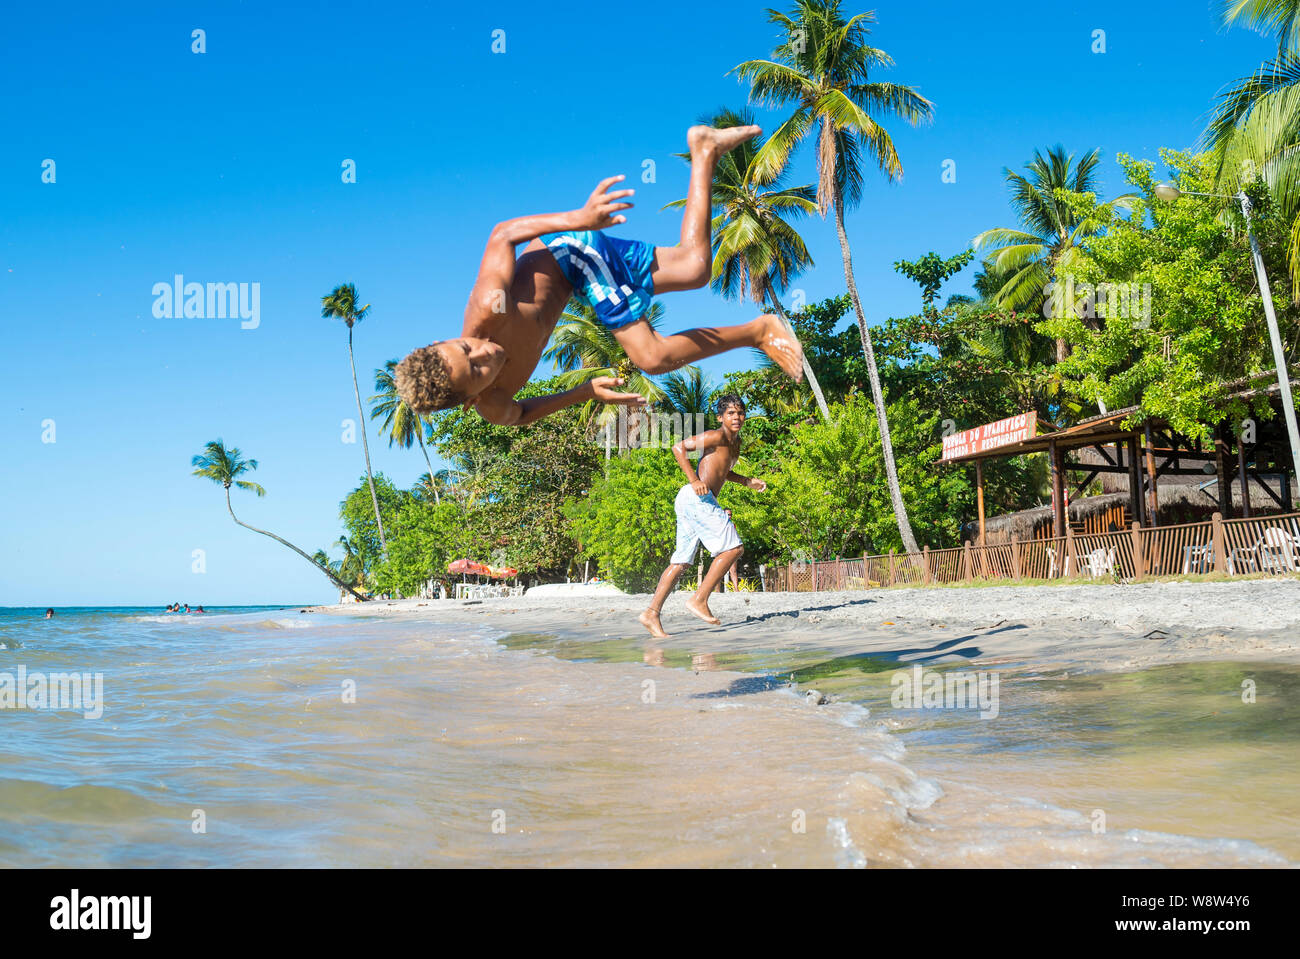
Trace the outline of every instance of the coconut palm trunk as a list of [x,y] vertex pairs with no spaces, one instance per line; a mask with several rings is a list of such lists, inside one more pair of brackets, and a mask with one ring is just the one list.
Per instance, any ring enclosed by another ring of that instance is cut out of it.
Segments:
[[429,470],[430,484],[435,496],[435,505],[440,505],[440,498],[437,486],[438,485],[425,444],[422,437],[423,429],[423,422],[419,422],[419,432],[417,436],[421,450]]
[[[816,376],[810,365],[805,351],[803,358],[803,365],[805,376],[823,418],[827,423],[831,422],[831,416],[821,388]],[[792,336],[797,339],[790,321],[777,295],[769,289],[767,298],[773,309]]]
[[349,350],[349,357],[356,401],[359,415],[359,425],[362,435],[367,477],[384,559],[387,560],[387,549],[385,533],[380,512],[368,448],[367,431],[365,425],[365,417],[359,393],[359,389],[356,374],[353,347],[353,329],[350,324],[348,328],[349,338],[348,342]]
[[913,534],[906,508],[902,499],[887,418],[886,407],[870,335],[860,302],[853,271],[850,246],[844,224],[841,197],[837,189],[834,196],[833,212],[840,245],[846,282],[855,314],[866,360],[878,424],[890,495],[904,549],[913,553],[920,551]]
[[239,520],[234,512],[230,497],[230,484],[226,483],[225,492],[228,510],[233,520],[240,526],[270,538],[299,554],[316,568],[320,570],[341,590],[345,590],[352,595],[359,601],[364,602],[366,598],[342,581],[325,567],[318,563],[302,550],[291,543],[272,533],[252,526]]

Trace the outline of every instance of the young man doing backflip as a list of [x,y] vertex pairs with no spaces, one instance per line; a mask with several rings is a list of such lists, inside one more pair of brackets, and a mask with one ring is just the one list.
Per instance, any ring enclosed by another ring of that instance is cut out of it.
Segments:
[[[688,438],[674,445],[672,451],[688,481],[676,495],[677,537],[676,548],[660,580],[650,605],[639,617],[640,622],[657,638],[668,638],[660,619],[661,608],[683,572],[692,562],[700,543],[715,557],[693,596],[686,603],[687,609],[707,623],[720,624],[707,605],[709,597],[744,550],[733,522],[717,501],[717,494],[725,482],[730,481],[759,492],[766,490],[764,481],[736,474],[733,470],[740,451],[739,434],[745,420],[745,406],[738,396],[729,393],[719,399],[717,409],[720,427]],[[698,467],[692,468],[688,452],[702,450]]]
[[[667,372],[720,352],[748,347],[761,349],[797,382],[803,377],[801,347],[776,316],[765,315],[740,326],[694,329],[663,337],[643,318],[655,294],[700,288],[710,283],[712,268],[711,227],[713,174],[719,157],[762,132],[756,125],[721,129],[695,125],[687,133],[692,170],[678,246],[664,247],[607,236],[601,230],[625,222],[632,189],[611,189],[623,176],[605,178],[579,210],[528,216],[500,222],[491,233],[465,313],[462,336],[416,349],[394,371],[398,392],[411,409],[420,414],[461,405],[475,408],[484,419],[500,425],[525,425],[571,405],[595,399],[605,403],[645,405],[642,395],[616,392],[622,379],[602,376],[567,392],[515,401],[515,393],[529,380],[571,295],[589,304],[638,368],[652,375]],[[528,244],[516,260],[516,247]]]

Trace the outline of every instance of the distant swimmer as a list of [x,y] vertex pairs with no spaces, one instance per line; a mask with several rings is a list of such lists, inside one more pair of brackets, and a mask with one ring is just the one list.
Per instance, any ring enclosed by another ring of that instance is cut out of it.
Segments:
[[[727,480],[758,492],[766,490],[764,481],[736,474],[732,469],[740,454],[739,434],[747,415],[743,401],[732,393],[719,398],[717,411],[721,427],[686,439],[673,446],[672,451],[688,481],[676,495],[677,543],[669,565],[662,575],[650,605],[639,617],[639,621],[657,638],[667,638],[659,618],[663,605],[682,573],[692,563],[700,543],[715,557],[693,596],[686,603],[687,609],[706,622],[716,626],[720,622],[709,609],[708,597],[742,555],[743,547],[733,522],[717,501],[716,495]],[[687,451],[702,450],[697,472],[691,465]]]
[[54,612],[53,608],[46,608],[44,619],[50,619],[54,617]]

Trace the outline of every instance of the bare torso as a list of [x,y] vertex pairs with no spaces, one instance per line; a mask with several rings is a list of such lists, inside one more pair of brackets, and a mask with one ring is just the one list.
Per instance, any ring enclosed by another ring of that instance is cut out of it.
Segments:
[[504,347],[508,358],[488,392],[502,394],[505,400],[512,398],[532,376],[557,322],[572,293],[572,287],[551,254],[540,240],[533,240],[517,260],[513,280],[502,311],[486,310],[472,300],[465,310],[464,335],[488,339]]
[[700,480],[705,483],[716,497],[732,471],[739,457],[740,446],[738,434],[727,443],[724,433],[720,430],[716,432],[723,437],[723,441],[717,445],[705,447],[696,468],[696,472]]

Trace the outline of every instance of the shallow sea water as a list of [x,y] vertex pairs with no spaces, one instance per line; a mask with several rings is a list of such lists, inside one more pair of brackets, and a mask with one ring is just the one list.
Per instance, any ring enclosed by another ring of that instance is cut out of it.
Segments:
[[[0,610],[0,676],[70,671],[103,673],[104,711],[96,720],[71,711],[0,707],[0,865],[15,866],[986,866],[1288,865],[1296,859],[1296,669],[1217,664],[1091,677],[1040,676],[1013,666],[1001,670],[999,719],[984,722],[968,710],[893,709],[890,681],[900,664],[786,651],[667,644],[658,650],[632,639],[596,643],[389,619],[327,616],[290,609],[221,611],[202,617],[166,616],[144,610],[64,610],[47,622],[34,610]],[[1227,692],[1240,677],[1255,678],[1258,702],[1239,710]],[[840,698],[814,707],[800,693],[811,685]]]

